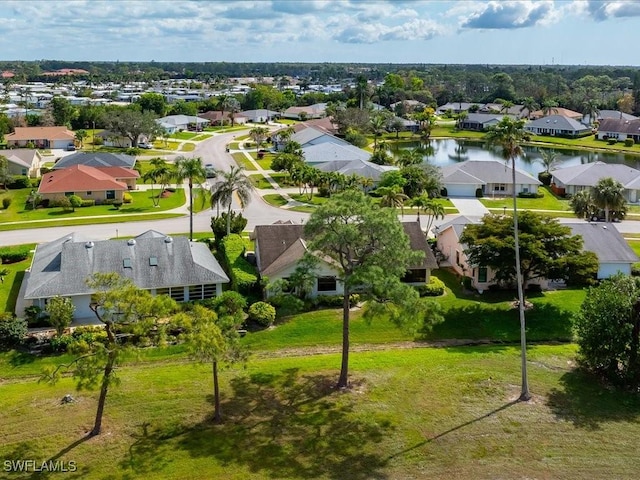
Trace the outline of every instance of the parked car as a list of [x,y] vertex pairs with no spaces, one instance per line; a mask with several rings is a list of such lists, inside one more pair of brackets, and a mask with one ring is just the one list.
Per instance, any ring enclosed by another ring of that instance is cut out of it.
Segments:
[[138,147],[144,149],[152,149],[153,147],[153,145],[146,143],[143,142],[138,144]]
[[66,149],[68,151],[76,151],[76,146],[73,144],[69,144]]
[[216,175],[216,171],[214,166],[213,163],[206,163],[204,167],[206,175],[206,178],[214,178]]

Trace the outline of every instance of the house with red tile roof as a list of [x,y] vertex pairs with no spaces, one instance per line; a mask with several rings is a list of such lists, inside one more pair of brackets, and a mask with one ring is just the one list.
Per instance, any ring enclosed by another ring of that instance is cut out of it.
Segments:
[[66,149],[69,145],[73,145],[75,140],[75,134],[64,126],[54,126],[50,127],[16,127],[14,132],[4,136],[9,148],[14,147],[25,147],[30,144],[37,148],[44,149]]
[[38,191],[44,200],[51,200],[58,197],[68,195],[76,195],[84,199],[93,200],[98,204],[108,201],[123,202],[123,193],[129,190],[128,183],[119,179],[124,179],[122,175],[128,175],[134,178],[138,173],[132,170],[125,173],[126,168],[118,167],[110,167],[103,169],[81,165],[77,165],[67,168],[53,171],[43,175]]

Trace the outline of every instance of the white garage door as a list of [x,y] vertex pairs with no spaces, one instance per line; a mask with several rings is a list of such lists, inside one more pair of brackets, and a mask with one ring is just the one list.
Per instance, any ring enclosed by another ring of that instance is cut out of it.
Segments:
[[447,193],[449,197],[454,196],[471,197],[475,197],[476,185],[466,185],[454,184],[452,185],[446,185]]

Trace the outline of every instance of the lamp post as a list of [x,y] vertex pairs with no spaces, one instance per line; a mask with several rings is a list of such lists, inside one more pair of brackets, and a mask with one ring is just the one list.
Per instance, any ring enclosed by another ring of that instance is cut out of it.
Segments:
[[92,123],[92,151],[96,150],[95,149],[95,120],[93,120]]

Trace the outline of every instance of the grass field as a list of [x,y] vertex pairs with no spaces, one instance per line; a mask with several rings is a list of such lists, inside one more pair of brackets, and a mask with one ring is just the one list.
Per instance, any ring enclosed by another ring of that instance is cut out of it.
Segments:
[[248,171],[258,171],[257,167],[248,159],[246,158],[245,154],[240,152],[232,153],[232,156],[238,166]]
[[258,189],[273,189],[273,187],[269,181],[261,174],[255,174],[248,176],[248,177],[254,187]]
[[[5,269],[9,271],[8,275],[4,277],[4,281],[0,285],[0,312],[14,312],[16,303],[18,296],[20,287],[25,274],[25,270],[30,267],[32,256],[32,254],[29,254],[28,258],[20,262],[9,264],[1,264],[0,269]],[[35,249],[36,244],[29,244],[29,249]]]
[[279,194],[265,194],[267,195],[263,195],[263,200],[269,204],[273,206],[279,207],[283,206],[287,204],[287,200]]
[[[526,209],[541,210],[566,211],[570,212],[573,217],[573,214],[568,200],[562,199],[555,196],[548,187],[540,187],[539,192],[545,195],[541,198],[517,198],[517,202],[518,208]],[[511,197],[506,197],[493,199],[488,196],[479,200],[489,209],[497,209],[505,207],[512,208],[513,202]]]
[[[529,372],[533,399],[526,403],[515,402],[519,392],[519,351],[507,346],[371,351],[351,354],[351,392],[336,392],[333,388],[340,360],[337,354],[252,359],[246,368],[225,369],[221,374],[223,424],[212,425],[211,378],[209,366],[192,364],[181,354],[126,365],[119,370],[120,385],[109,392],[102,436],[82,441],[93,420],[97,393],[75,392],[71,379],[65,378],[55,387],[37,383],[37,377],[5,376],[0,384],[0,458],[75,461],[79,471],[64,477],[88,479],[128,478],[161,479],[217,478],[232,479],[382,479],[551,478],[559,480],[581,478],[636,478],[639,462],[635,440],[640,434],[638,396],[609,390],[574,368],[574,346],[536,346],[529,349]],[[34,363],[19,365],[25,357],[4,354],[14,370],[34,371]],[[77,401],[63,406],[59,399],[71,392]],[[10,474],[7,478],[36,478],[30,475]]]

